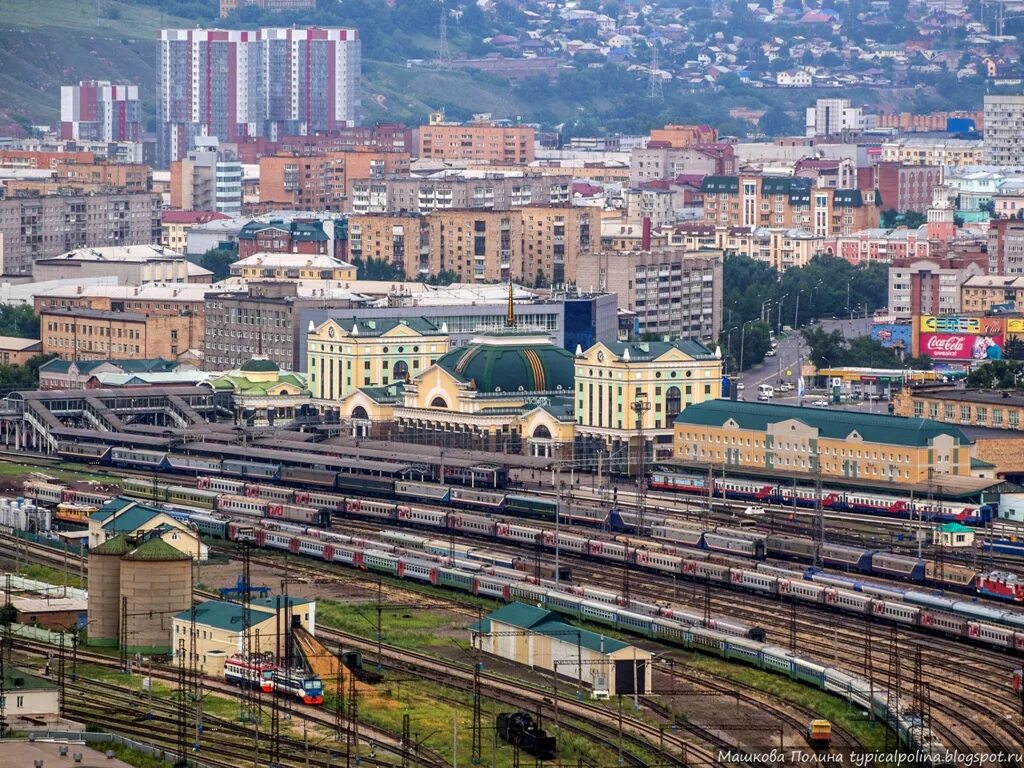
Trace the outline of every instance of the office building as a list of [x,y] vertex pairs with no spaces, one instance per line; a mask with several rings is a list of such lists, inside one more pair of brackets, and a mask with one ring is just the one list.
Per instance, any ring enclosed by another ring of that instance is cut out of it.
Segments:
[[675,460],[681,463],[724,467],[726,471],[762,471],[777,479],[781,475],[832,478],[908,484],[923,483],[942,475],[971,476],[972,443],[957,427],[918,418],[728,400],[712,400],[683,409],[675,421]]
[[688,251],[684,248],[662,247],[649,250],[616,251],[604,249],[581,255],[578,265],[577,284],[617,295],[620,309],[635,313],[633,333],[637,335],[652,334],[671,339],[691,339],[709,341],[717,338],[721,330],[723,252],[708,250]]
[[29,275],[36,260],[54,257],[74,249],[133,245],[159,242],[161,235],[161,215],[160,196],[152,193],[112,193],[29,195],[0,200],[0,233],[3,237],[3,274]]
[[359,107],[360,42],[357,30],[337,28],[265,28],[251,31],[208,29],[164,29],[159,36],[160,60],[158,96],[158,164],[162,167],[185,157],[199,135],[212,136],[229,143],[252,137],[269,137],[304,134],[354,125]]
[[194,282],[193,277],[209,278],[210,272],[190,262],[181,254],[159,245],[136,245],[120,247],[79,248],[55,257],[37,260],[32,267],[33,282],[74,279],[83,281],[93,278],[114,278],[120,286],[136,286],[148,283],[181,284]]
[[663,142],[650,142],[644,147],[637,147],[632,150],[630,157],[630,185],[636,187],[648,182],[667,179],[674,180],[681,175],[732,175],[736,173],[736,163],[735,152],[731,144],[688,145],[680,147],[672,146]]
[[55,354],[67,360],[132,359],[161,358],[175,361],[181,354],[199,349],[202,344],[202,320],[190,314],[165,314],[146,311],[138,312],[98,310],[73,307],[64,309],[45,309],[40,314],[40,332],[43,354]]
[[171,167],[170,203],[172,208],[181,210],[218,212],[230,216],[240,215],[242,202],[241,167],[234,145],[220,143],[217,138],[200,136],[195,139],[195,148],[189,150],[185,158],[173,161]]
[[108,81],[82,81],[77,85],[61,86],[61,126],[60,131],[62,139],[110,142],[140,141],[142,137],[140,101],[137,85],[115,85]]
[[1020,166],[1024,164],[1024,94],[1011,94],[989,93],[984,96],[984,151],[986,164],[1001,166]]

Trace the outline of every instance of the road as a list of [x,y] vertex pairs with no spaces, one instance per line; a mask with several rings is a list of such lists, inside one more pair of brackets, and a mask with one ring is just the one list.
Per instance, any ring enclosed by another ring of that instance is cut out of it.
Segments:
[[[787,382],[795,386],[793,392],[783,397],[776,388],[775,401],[797,403],[796,388],[801,363],[805,361],[808,350],[800,332],[794,331],[779,338],[776,357],[767,357],[760,363],[751,367],[737,379],[744,384],[744,388],[740,393],[741,399],[755,400],[758,384],[770,384],[777,388],[783,382]],[[871,318],[858,317],[853,320],[826,319],[820,322],[825,331],[840,330],[847,339],[866,335],[870,332]],[[855,405],[858,410],[869,410],[873,408],[882,413],[886,412],[886,403],[864,403]]]

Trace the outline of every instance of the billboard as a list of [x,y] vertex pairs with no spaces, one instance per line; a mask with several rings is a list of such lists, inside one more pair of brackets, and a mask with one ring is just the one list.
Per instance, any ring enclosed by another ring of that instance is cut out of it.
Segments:
[[963,316],[942,316],[922,315],[919,319],[919,333],[924,334],[985,335],[983,336],[1003,335],[1005,319],[1001,317]]
[[971,361],[1001,359],[1004,346],[1004,337],[1000,335],[980,335],[964,333],[921,333],[919,337],[919,355],[926,355],[935,361]]
[[1012,334],[1017,335],[1024,334],[1024,318],[1009,318],[1005,320],[1006,324],[1006,334],[1008,335]]
[[908,324],[877,324],[871,326],[871,338],[879,342],[884,348],[901,348],[910,351],[912,346],[912,326]]

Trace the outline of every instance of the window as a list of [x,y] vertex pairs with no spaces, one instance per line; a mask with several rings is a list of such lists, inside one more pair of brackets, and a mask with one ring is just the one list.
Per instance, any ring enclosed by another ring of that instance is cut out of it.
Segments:
[[919,417],[923,416],[923,403],[919,401],[914,403],[913,413],[914,411],[914,416]]

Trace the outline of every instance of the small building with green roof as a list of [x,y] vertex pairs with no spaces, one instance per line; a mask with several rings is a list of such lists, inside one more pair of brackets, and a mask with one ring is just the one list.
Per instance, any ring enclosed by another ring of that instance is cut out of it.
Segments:
[[946,548],[973,548],[975,541],[975,532],[973,528],[954,522],[937,526],[933,530],[932,543],[936,546]]
[[484,652],[518,664],[566,678],[570,687],[588,689],[595,698],[606,698],[610,695],[640,693],[650,691],[652,653],[609,636],[572,625],[559,613],[520,602],[512,602],[500,608],[469,627],[473,646]]
[[305,374],[286,371],[282,371],[277,363],[265,356],[257,355],[245,362],[237,369],[211,379],[209,384],[216,392],[230,392],[235,423],[250,426],[272,426],[277,422],[288,423],[312,405]]
[[208,559],[209,548],[201,539],[199,532],[187,522],[176,519],[163,510],[127,497],[114,497],[89,517],[89,545],[91,554],[111,554],[128,546],[127,540],[146,534],[154,534],[168,546],[189,557],[200,560]]

